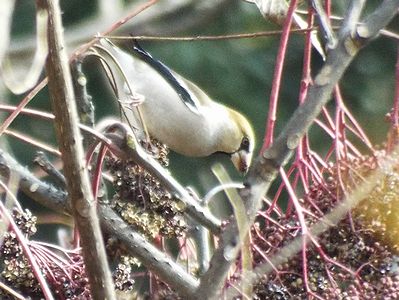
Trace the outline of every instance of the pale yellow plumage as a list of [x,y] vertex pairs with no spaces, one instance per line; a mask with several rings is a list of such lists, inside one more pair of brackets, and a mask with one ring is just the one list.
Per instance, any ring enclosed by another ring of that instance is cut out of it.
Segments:
[[[115,79],[119,100],[125,104],[131,102],[132,95],[129,90],[129,85],[133,90],[133,94],[144,96],[144,101],[139,107],[149,134],[167,145],[174,151],[183,155],[197,157],[210,155],[217,152],[227,153],[231,158],[236,168],[242,172],[246,172],[251,162],[254,145],[254,135],[251,125],[245,117],[236,111],[212,100],[198,86],[169,69],[172,78],[176,80],[177,88],[183,88],[190,96],[188,101],[178,93],[175,85],[166,79],[165,74],[154,68],[154,66],[134,55],[125,52],[118,48],[107,39],[101,39],[102,48],[96,49],[105,57],[113,57],[124,72],[129,83],[127,84],[117,67],[116,63],[107,59],[108,64]],[[124,105],[126,117],[133,126],[141,127],[136,109],[128,109]]]

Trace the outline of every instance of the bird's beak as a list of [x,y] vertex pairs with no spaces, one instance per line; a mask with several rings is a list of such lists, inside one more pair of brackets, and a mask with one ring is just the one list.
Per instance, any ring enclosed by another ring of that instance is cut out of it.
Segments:
[[251,162],[252,155],[246,151],[244,150],[240,150],[236,152],[235,152],[231,155],[231,159],[235,167],[240,173],[244,174],[247,172]]

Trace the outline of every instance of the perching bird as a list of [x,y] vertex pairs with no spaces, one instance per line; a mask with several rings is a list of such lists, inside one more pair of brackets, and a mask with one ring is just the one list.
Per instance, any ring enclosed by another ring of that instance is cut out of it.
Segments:
[[[144,101],[138,105],[139,109],[149,135],[165,144],[172,150],[186,156],[197,157],[208,156],[215,153],[224,153],[230,156],[235,168],[243,173],[247,171],[251,162],[254,146],[254,135],[251,125],[245,117],[236,111],[212,100],[198,86],[179,75],[157,60],[135,43],[131,54],[121,50],[108,40],[104,38],[100,40],[101,46],[95,49],[104,57],[112,58],[106,60],[115,82],[118,100],[122,103],[131,103],[133,98],[144,97]],[[127,120],[134,126],[140,127],[140,118],[136,108],[127,109],[126,105],[122,105]]]

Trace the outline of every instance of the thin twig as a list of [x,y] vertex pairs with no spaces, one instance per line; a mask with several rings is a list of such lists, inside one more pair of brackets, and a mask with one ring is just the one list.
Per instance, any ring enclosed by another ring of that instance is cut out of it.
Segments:
[[18,300],[25,300],[26,298],[22,295],[11,288],[7,286],[7,285],[0,281],[0,289],[1,289]]
[[[102,35],[107,35],[110,33],[114,31],[145,10],[153,5],[159,1],[157,0],[150,0],[145,3],[139,6],[133,11],[123,18],[119,20],[107,29],[100,34]],[[77,49],[71,57],[71,62],[79,57],[84,53],[98,41],[98,37],[96,37],[89,42]]]
[[7,129],[5,132],[8,136],[11,136],[29,144],[39,148],[40,149],[44,150],[52,154],[57,156],[61,156],[61,155],[60,151],[59,151],[52,146],[46,144],[42,142],[40,142],[22,133],[18,132],[14,130]]
[[64,189],[66,186],[66,181],[64,176],[51,162],[44,152],[40,151],[38,151],[35,156],[34,161],[42,170],[44,170],[59,187]]
[[[100,38],[107,38],[113,40],[142,40],[165,41],[212,41],[219,40],[238,39],[255,38],[262,37],[279,36],[284,32],[281,30],[273,30],[271,31],[266,31],[250,33],[242,33],[221,35],[211,36],[187,36],[183,37],[165,36],[146,36],[142,35],[128,36],[114,36],[110,35],[98,36]],[[293,33],[305,33],[309,31],[318,30],[315,26],[314,28],[298,29],[291,29],[290,32]]]

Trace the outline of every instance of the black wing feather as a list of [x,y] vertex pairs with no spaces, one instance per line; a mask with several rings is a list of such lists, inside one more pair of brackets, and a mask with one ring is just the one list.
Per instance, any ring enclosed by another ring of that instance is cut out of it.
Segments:
[[171,86],[176,92],[179,96],[182,101],[193,111],[198,112],[198,108],[195,101],[194,102],[192,95],[188,91],[179,81],[173,74],[171,70],[164,64],[160,61],[152,57],[152,55],[143,49],[139,44],[137,40],[134,40],[134,44],[133,49],[134,51],[142,60],[146,62],[158,72]]

